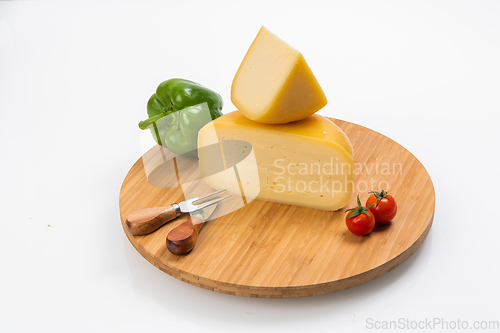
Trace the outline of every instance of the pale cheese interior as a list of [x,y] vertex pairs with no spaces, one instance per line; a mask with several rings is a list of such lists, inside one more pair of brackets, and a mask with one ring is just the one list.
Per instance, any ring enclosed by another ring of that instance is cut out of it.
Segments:
[[231,98],[234,105],[249,119],[259,122],[273,124],[282,124],[302,119],[318,111],[327,103],[326,96],[301,53],[283,41],[263,26],[249,49],[234,78],[231,90]]

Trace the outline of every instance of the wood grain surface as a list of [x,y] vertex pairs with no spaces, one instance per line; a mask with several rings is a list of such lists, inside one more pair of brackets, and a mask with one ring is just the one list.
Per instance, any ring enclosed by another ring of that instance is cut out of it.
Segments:
[[[184,200],[184,194],[176,179],[175,173],[158,170],[149,173],[147,178],[142,158],[153,159],[160,154],[159,146],[154,147],[134,164],[123,182],[119,200],[122,225],[129,240],[141,255],[158,268],[174,277],[198,287],[229,294],[254,297],[278,298],[312,296],[346,289],[374,279],[395,268],[413,254],[424,241],[432,225],[435,203],[435,194],[431,178],[421,163],[405,148],[381,134],[353,123],[332,119],[348,135],[354,147],[355,169],[355,190],[348,205],[339,211],[331,212],[256,200],[229,214],[205,223],[199,234],[195,248],[187,255],[175,255],[169,252],[166,245],[166,237],[169,231],[187,220],[189,215],[184,214],[151,234],[144,236],[133,236],[128,232],[125,222],[128,215],[139,209],[162,206]],[[367,191],[383,189],[395,197],[398,204],[398,213],[394,220],[386,225],[378,226],[368,236],[357,236],[349,232],[345,225],[345,209],[354,207],[358,193],[364,205],[369,195]],[[176,171],[198,174],[198,164],[195,158],[175,164]]]

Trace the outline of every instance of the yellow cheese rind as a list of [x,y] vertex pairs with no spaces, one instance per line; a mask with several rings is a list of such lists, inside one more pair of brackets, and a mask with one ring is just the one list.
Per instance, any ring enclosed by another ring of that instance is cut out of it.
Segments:
[[321,87],[301,53],[283,41],[263,26],[249,49],[236,74],[231,87],[231,99],[234,105],[248,118],[257,122],[272,124],[283,124],[303,119],[315,113],[327,104],[327,99]]
[[[313,115],[300,121],[281,125],[261,124],[248,119],[241,113],[236,111],[218,118],[200,130],[198,138],[198,147],[203,147],[214,143],[214,136],[218,141],[227,140],[242,140],[248,142],[255,155],[255,163],[251,166],[246,162],[241,168],[237,166],[243,188],[247,186],[252,189],[257,188],[256,198],[263,200],[324,210],[332,211],[344,207],[350,199],[353,186],[353,160],[352,145],[343,131],[331,121],[319,115]],[[233,194],[240,195],[240,186],[230,183],[230,178],[223,172],[214,175],[213,168],[214,156],[199,154],[200,171],[208,185],[216,189],[226,189]],[[258,177],[252,177],[252,167],[257,170]]]

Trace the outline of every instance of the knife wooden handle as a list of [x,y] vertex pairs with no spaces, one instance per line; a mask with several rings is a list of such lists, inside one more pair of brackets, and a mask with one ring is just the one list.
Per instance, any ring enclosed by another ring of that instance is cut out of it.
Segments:
[[169,232],[166,239],[167,247],[170,252],[174,254],[184,254],[189,252],[193,249],[195,245],[197,240],[198,234],[204,224],[198,217],[191,217],[190,219],[173,229]]
[[126,220],[126,224],[128,228],[130,233],[135,236],[141,235],[145,235],[151,233],[159,228],[168,222],[174,219],[180,215],[180,211],[176,210],[173,204],[163,207],[150,208],[139,210],[130,214]]

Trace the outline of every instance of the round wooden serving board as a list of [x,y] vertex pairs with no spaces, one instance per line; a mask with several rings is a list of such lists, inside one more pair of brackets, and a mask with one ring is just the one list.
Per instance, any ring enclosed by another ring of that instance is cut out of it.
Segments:
[[[131,236],[124,223],[128,214],[143,208],[157,207],[184,200],[182,187],[163,187],[151,185],[146,178],[142,157],[133,166],[124,180],[120,194],[120,210],[122,225],[129,240],[141,255],[158,268],[172,276],[193,285],[219,292],[242,296],[276,298],[312,296],[346,289],[374,279],[393,269],[412,255],[424,241],[432,225],[435,203],[435,194],[431,178],[421,163],[401,145],[381,134],[353,123],[332,119],[347,135],[353,144],[355,161],[355,188],[349,204],[339,211],[331,212],[256,200],[229,214],[207,222],[201,230],[195,248],[186,255],[173,255],[166,248],[166,236],[170,230],[188,219],[187,213],[153,233],[145,236]],[[354,207],[358,193],[364,205],[369,195],[367,191],[383,189],[388,191],[398,202],[398,212],[393,222],[382,226],[377,225],[372,233],[366,236],[357,236],[348,231],[345,224],[345,209]],[[177,163],[176,168],[182,168],[183,172],[198,172],[197,159],[191,159],[192,163]],[[145,155],[155,153],[155,147]],[[166,172],[164,177],[176,177]]]

